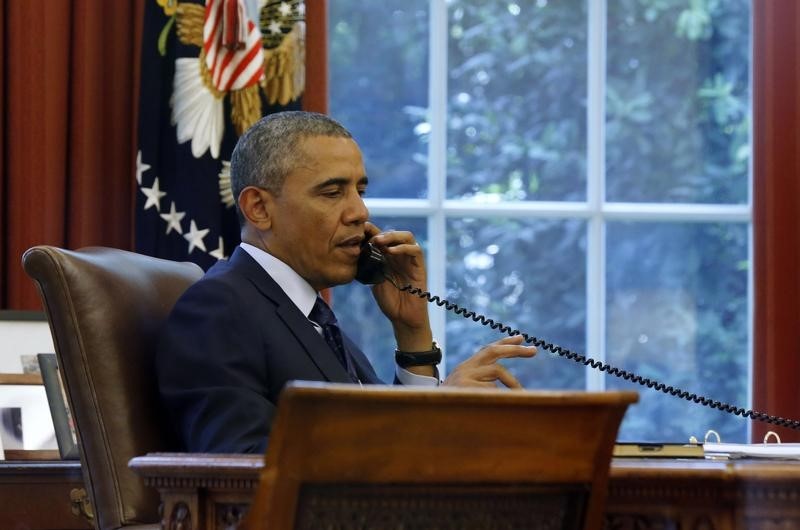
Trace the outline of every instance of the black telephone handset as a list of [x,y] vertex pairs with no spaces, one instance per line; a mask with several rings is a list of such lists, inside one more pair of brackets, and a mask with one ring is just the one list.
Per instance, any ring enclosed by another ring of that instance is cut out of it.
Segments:
[[367,240],[365,239],[362,245],[362,249],[357,264],[357,269],[355,279],[364,284],[371,285],[381,283],[386,279],[384,271],[386,261],[384,255]]
[[715,400],[668,385],[591,358],[525,333],[473,311],[468,310],[445,299],[410,285],[400,286],[385,275],[386,260],[382,253],[366,240],[362,245],[362,251],[357,264],[356,279],[362,283],[371,285],[380,283],[388,278],[392,284],[400,290],[427,300],[456,314],[511,336],[521,335],[527,343],[549,351],[563,357],[631,382],[695,403],[735,415],[793,429],[800,430],[800,421],[778,417],[732,405],[727,403]]

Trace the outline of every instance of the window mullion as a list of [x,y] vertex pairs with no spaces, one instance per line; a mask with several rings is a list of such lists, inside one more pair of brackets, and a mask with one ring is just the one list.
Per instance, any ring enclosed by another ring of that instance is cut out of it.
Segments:
[[[431,128],[428,147],[428,197],[432,211],[428,219],[428,248],[427,252],[428,284],[431,292],[444,296],[446,283],[446,219],[443,208],[446,191],[447,115],[447,75],[448,21],[446,0],[430,0],[429,61],[429,104],[428,117]],[[443,309],[431,305],[430,311],[432,330],[445,354],[441,367],[442,373],[446,373],[446,315]]]
[[[587,0],[588,5],[587,72],[587,198],[590,214],[587,230],[586,331],[587,355],[605,362],[605,286],[605,221],[603,215],[605,196],[605,110],[606,54],[606,0]],[[588,390],[605,390],[604,374],[587,366],[586,385]]]

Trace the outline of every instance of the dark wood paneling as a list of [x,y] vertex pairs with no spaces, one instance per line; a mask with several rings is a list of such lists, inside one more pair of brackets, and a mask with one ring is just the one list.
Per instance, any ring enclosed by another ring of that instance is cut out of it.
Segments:
[[[754,237],[755,241],[754,406],[757,410],[784,417],[800,418],[800,394],[797,390],[797,380],[800,375],[800,225],[799,209],[800,197],[800,3],[795,0],[760,0],[753,2],[754,17],[753,32],[754,48],[753,59],[754,167]],[[800,432],[775,428],[784,441],[800,441]],[[769,426],[757,422],[753,428],[754,441],[760,441]]]
[[306,4],[306,21],[307,25],[306,40],[306,88],[303,97],[303,109],[323,113],[328,113],[328,63],[327,40],[327,0],[308,0]]

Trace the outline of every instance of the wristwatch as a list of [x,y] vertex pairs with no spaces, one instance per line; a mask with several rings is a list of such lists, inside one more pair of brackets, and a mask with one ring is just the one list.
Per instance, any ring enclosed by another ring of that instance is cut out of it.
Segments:
[[405,368],[416,366],[423,366],[427,365],[434,366],[439,364],[442,359],[442,352],[435,341],[434,341],[430,350],[418,352],[406,352],[395,349],[395,359],[398,366]]

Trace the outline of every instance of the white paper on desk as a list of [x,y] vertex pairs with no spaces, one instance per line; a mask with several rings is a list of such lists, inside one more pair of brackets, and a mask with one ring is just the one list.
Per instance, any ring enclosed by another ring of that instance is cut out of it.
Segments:
[[800,443],[739,444],[733,443],[703,443],[704,453],[707,458],[758,458],[784,459],[791,460],[800,460]]

